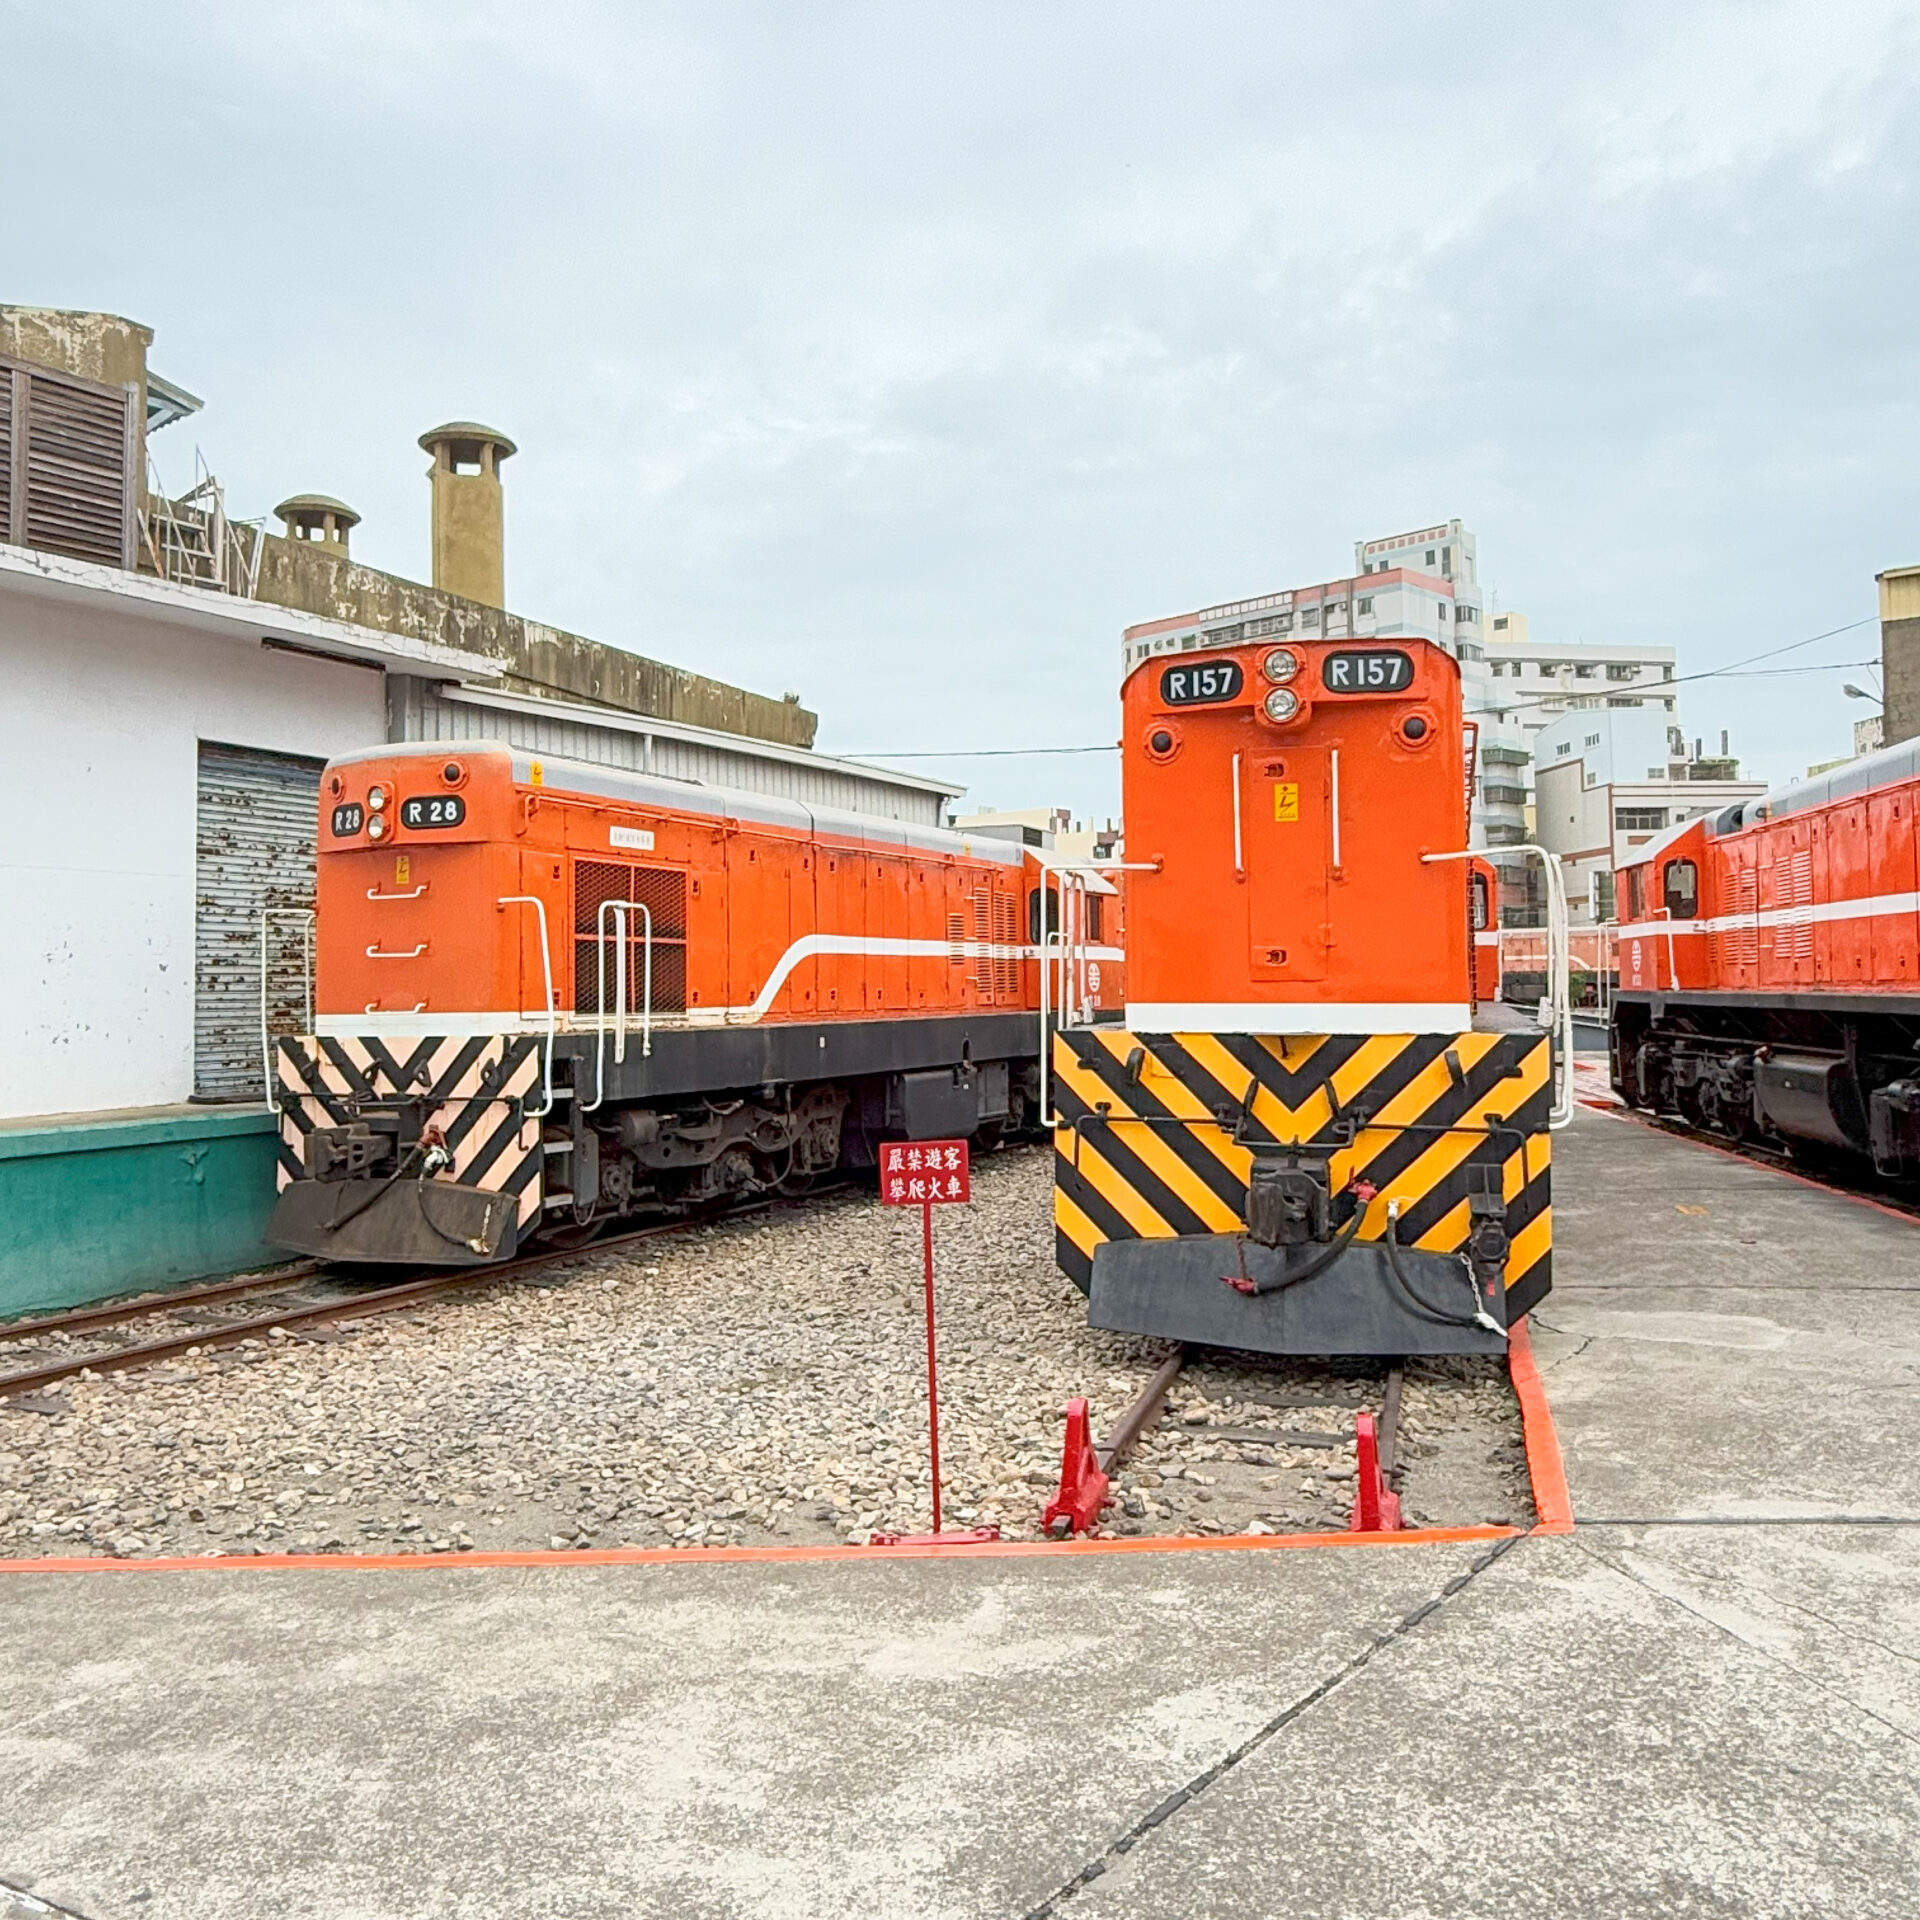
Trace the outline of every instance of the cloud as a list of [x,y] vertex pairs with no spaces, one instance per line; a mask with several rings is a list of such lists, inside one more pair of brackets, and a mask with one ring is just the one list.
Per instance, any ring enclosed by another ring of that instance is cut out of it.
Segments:
[[[850,748],[1047,745],[1112,737],[1121,625],[1204,602],[1345,573],[1355,537],[1458,513],[1477,530],[1485,577],[1547,637],[1670,639],[1690,672],[1872,612],[1872,572],[1914,551],[1916,30],[1896,5],[936,6],[349,6],[286,16],[218,5],[166,21],[85,1],[7,12],[37,219],[10,234],[9,297],[128,310],[156,326],[155,364],[211,399],[195,432],[243,511],[314,485],[359,506],[368,559],[419,572],[427,543],[418,431],[448,414],[496,419],[524,448],[508,471],[510,597],[527,612],[774,691],[794,686],[823,714],[823,743]],[[1709,681],[1684,695],[1689,731],[1728,728],[1770,775],[1840,752],[1853,715],[1826,682]],[[984,800],[1114,805],[1104,762],[1091,757],[965,767]],[[1860,658],[1857,635],[1814,657]]]

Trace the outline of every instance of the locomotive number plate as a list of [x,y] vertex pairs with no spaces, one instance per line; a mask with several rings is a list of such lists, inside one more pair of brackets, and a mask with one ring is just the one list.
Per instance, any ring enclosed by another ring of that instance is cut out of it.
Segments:
[[465,820],[465,801],[458,795],[408,797],[403,800],[400,811],[401,824],[411,829],[434,829],[458,826]]
[[1163,702],[1168,705],[1210,704],[1228,701],[1238,696],[1243,687],[1243,674],[1239,664],[1231,659],[1206,663],[1185,664],[1167,667],[1161,675],[1160,690]]
[[1402,691],[1411,686],[1414,676],[1413,661],[1407,653],[1394,649],[1337,650],[1325,656],[1322,665],[1322,680],[1325,690],[1332,693],[1390,693]]
[[348,837],[358,833],[364,824],[364,812],[360,803],[345,803],[334,808],[331,815],[331,831],[335,837]]

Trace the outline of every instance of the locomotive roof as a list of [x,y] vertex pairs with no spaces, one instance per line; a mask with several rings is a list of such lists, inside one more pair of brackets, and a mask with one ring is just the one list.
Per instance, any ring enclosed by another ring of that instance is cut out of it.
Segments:
[[1758,823],[1854,797],[1920,778],[1920,738],[1899,742],[1814,777],[1785,784],[1751,800],[1728,807],[1710,818],[1707,832],[1715,837]]
[[869,843],[956,854],[1016,867],[1023,864],[1023,849],[1009,842],[844,810],[808,806],[781,796],[729,788],[534,753],[497,741],[399,742],[337,756],[328,764],[342,765],[402,757],[496,754],[508,756],[514,781],[531,784],[533,761],[541,762],[543,788],[564,793],[587,795],[671,811],[730,818],[806,832],[825,832]]

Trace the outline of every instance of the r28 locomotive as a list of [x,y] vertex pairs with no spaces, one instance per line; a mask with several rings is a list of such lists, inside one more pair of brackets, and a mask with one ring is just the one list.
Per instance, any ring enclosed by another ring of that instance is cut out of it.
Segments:
[[1920,870],[1916,864],[1916,812],[1920,810],[1920,743],[1909,741],[1708,816],[1677,824],[1619,869],[1619,986],[1610,1025],[1613,1089],[1628,1105],[1678,1115],[1702,1131],[1785,1144],[1804,1157],[1861,1156],[1888,1178],[1920,1177]]
[[1468,790],[1458,663],[1418,638],[1355,645],[1292,638],[1140,663],[1124,683],[1123,781],[1128,909],[1126,1024],[1061,1031],[1054,1049],[1056,1257],[1104,1328],[1290,1355],[1502,1352],[1509,1324],[1544,1297],[1550,1284],[1549,1127],[1570,1114],[1545,1033],[1474,1030],[1476,935],[1492,918],[1491,870],[1466,854]]
[[483,745],[380,751],[334,761],[322,774],[316,906],[315,1032],[274,1043],[280,1191],[267,1237],[279,1245],[342,1261],[472,1264],[506,1259],[531,1238],[586,1239],[608,1218],[769,1192],[796,1192],[833,1167],[872,1164],[877,1139],[969,1136],[991,1142],[1037,1121],[1041,1007],[1079,1021],[1116,1016],[1122,999],[1120,893],[1097,873],[1058,871],[1022,846]]

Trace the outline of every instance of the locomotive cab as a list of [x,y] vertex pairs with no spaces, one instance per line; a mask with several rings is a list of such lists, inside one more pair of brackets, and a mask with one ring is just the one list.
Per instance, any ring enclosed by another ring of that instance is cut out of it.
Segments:
[[1467,789],[1458,665],[1443,649],[1413,637],[1351,644],[1292,638],[1139,663],[1123,687],[1123,801],[1129,835],[1126,1030],[1063,1030],[1054,1041],[1057,1257],[1101,1327],[1245,1349],[1311,1354],[1501,1351],[1511,1319],[1545,1294],[1551,1266],[1547,1176],[1552,1047],[1542,1034],[1475,1032],[1473,879],[1466,850]]

